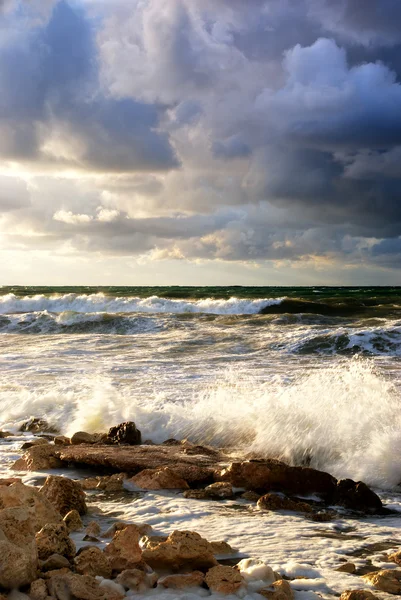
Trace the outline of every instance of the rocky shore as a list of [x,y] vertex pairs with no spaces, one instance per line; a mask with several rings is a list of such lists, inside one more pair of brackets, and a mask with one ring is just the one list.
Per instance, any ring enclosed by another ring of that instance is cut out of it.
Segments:
[[[49,471],[62,468],[68,476],[68,468],[91,470],[92,476],[76,479],[50,474],[40,488],[23,484],[17,476],[0,480],[0,597],[20,593],[12,599],[55,600],[121,600],[126,596],[176,590],[188,590],[200,596],[230,596],[242,598],[269,598],[273,600],[292,600],[294,596],[291,579],[261,561],[235,558],[238,554],[227,541],[212,542],[194,531],[176,530],[167,535],[156,535],[148,523],[115,521],[112,527],[104,532],[95,517],[89,522],[87,512],[88,492],[95,490],[113,492],[155,490],[169,490],[193,500],[224,500],[237,498],[255,507],[255,511],[286,511],[317,522],[331,522],[341,510],[357,516],[391,514],[377,494],[362,482],[336,479],[330,474],[307,467],[291,466],[274,459],[244,459],[239,453],[193,444],[185,440],[168,440],[163,444],[142,443],[141,434],[133,423],[124,423],[110,429],[108,434],[77,433],[69,439],[51,431],[45,422],[34,419],[23,428],[37,436],[24,445],[24,454],[12,465],[16,473]],[[361,574],[361,590],[347,589],[346,581],[347,573],[356,573],[355,565],[346,561],[337,569],[345,574],[341,600],[371,600],[384,592],[395,595],[401,594],[401,550],[386,557],[395,568],[370,570]],[[71,536],[82,531],[82,543],[78,549]]]

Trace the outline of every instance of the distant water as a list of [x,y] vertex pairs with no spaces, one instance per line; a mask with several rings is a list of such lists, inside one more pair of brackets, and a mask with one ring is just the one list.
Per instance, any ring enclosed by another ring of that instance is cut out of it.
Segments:
[[401,287],[348,288],[320,287],[65,287],[1,287],[0,292],[0,429],[15,429],[29,416],[45,417],[65,432],[103,430],[122,420],[135,420],[145,436],[159,442],[170,437],[189,438],[195,441],[234,446],[264,456],[277,456],[296,464],[310,463],[339,477],[347,476],[391,489],[401,481]]

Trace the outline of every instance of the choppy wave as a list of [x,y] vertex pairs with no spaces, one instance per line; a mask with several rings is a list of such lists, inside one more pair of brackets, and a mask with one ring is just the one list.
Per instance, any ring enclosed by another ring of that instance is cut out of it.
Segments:
[[266,306],[280,305],[282,298],[248,299],[242,299],[234,297],[227,299],[220,299],[208,298],[195,301],[170,299],[153,296],[144,298],[136,297],[118,297],[108,296],[102,293],[78,295],[70,292],[70,294],[46,296],[42,294],[31,296],[19,297],[14,294],[8,294],[0,297],[0,314],[6,315],[8,314],[38,312],[62,313],[66,312],[87,313],[106,313],[110,314],[139,312],[146,313],[199,313],[222,314],[257,314]]
[[[21,387],[12,394],[9,390],[2,401],[2,427],[8,428],[17,427],[25,417],[32,415],[44,417],[60,427],[63,432],[70,434],[78,430],[98,431],[107,430],[110,425],[127,419],[134,420],[142,431],[144,437],[160,443],[168,437],[188,438],[197,443],[210,443],[221,446],[229,446],[264,457],[277,457],[294,464],[306,464],[332,473],[338,477],[349,477],[385,488],[396,487],[401,481],[401,404],[398,391],[392,383],[376,370],[369,360],[353,359],[308,374],[273,378],[263,382],[237,371],[231,371],[206,388],[202,383],[194,390],[193,400],[184,402],[167,398],[160,392],[145,398],[136,396],[135,389],[114,386],[108,379],[98,375],[91,381],[80,381],[76,388],[53,384],[40,392]],[[180,387],[177,383],[177,399]]]

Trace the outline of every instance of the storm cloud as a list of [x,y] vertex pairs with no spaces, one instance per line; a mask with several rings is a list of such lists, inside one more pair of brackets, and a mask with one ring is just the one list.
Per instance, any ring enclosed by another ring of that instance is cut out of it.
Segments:
[[11,0],[0,3],[0,223],[4,251],[41,248],[86,257],[117,256],[149,263],[198,261],[237,263],[244,269],[268,264],[284,269],[301,264],[330,264],[337,269],[383,269],[392,278],[401,256],[401,6],[393,0],[250,0],[170,0],[164,4],[154,0],[56,0],[24,2]]

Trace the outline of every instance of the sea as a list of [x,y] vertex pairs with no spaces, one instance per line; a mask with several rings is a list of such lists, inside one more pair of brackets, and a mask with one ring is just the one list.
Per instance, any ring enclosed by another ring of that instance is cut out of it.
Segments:
[[[0,288],[0,429],[15,432],[30,417],[44,418],[66,436],[78,431],[99,432],[123,421],[134,420],[144,439],[159,443],[171,438],[235,449],[244,456],[275,457],[295,465],[307,464],[339,477],[363,481],[374,488],[393,512],[390,516],[357,518],[346,514],[329,523],[315,523],[295,514],[263,513],[243,501],[201,501],[184,499],[180,494],[156,493],[120,498],[107,495],[97,499],[104,518],[123,518],[152,524],[161,534],[177,529],[192,529],[211,539],[226,539],[243,556],[265,561],[291,579],[298,600],[332,598],[346,589],[369,587],[359,576],[339,573],[335,570],[346,558],[361,568],[367,564],[394,568],[385,552],[401,548],[401,287],[39,287],[5,286]],[[0,440],[0,473],[9,475],[25,434]],[[152,591],[145,595],[172,598],[169,592]],[[41,475],[24,475],[27,483]],[[175,597],[190,598],[177,591]]]

